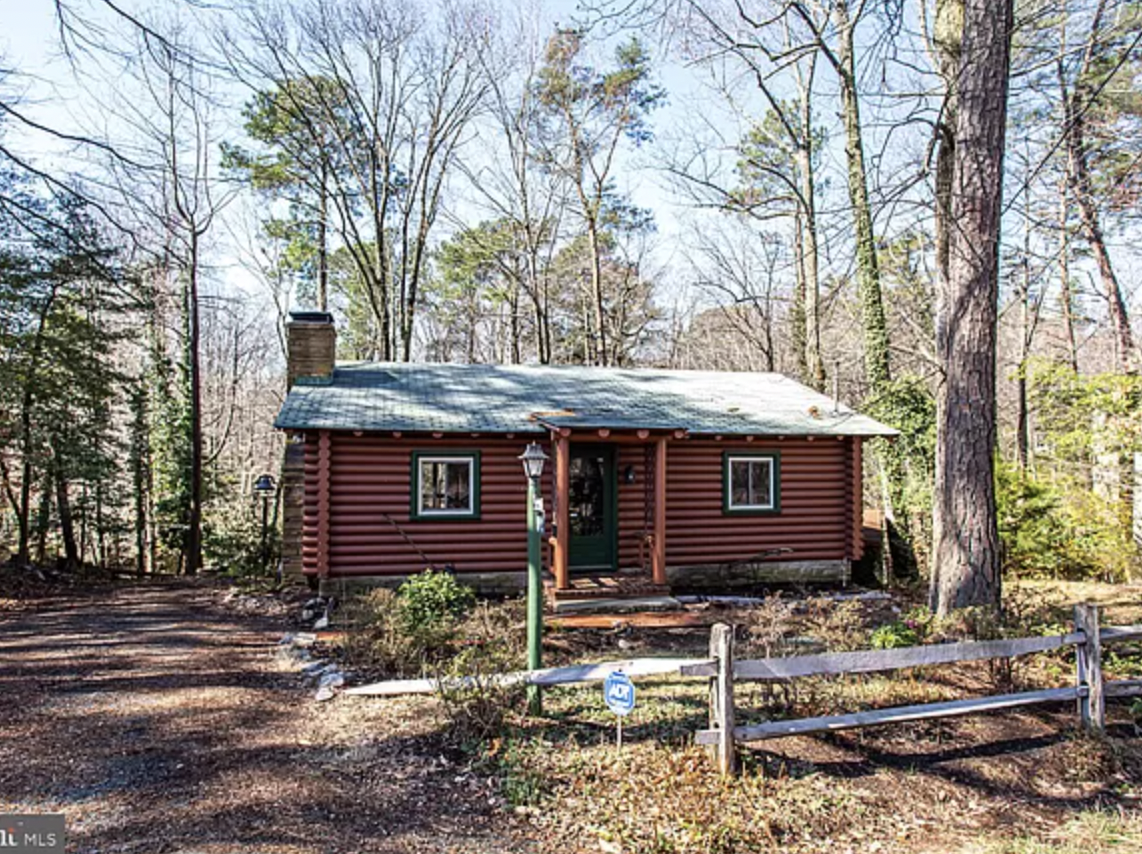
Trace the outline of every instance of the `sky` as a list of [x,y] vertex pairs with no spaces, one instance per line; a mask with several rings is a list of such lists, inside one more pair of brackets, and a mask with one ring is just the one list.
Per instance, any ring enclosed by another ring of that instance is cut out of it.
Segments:
[[[665,273],[666,293],[678,293],[688,275],[685,257],[692,233],[710,223],[706,215],[693,212],[662,172],[663,158],[680,143],[703,131],[711,148],[730,145],[746,129],[749,119],[764,113],[755,90],[746,85],[741,90],[744,119],[714,107],[716,100],[703,85],[703,71],[675,55],[662,58],[663,46],[645,32],[652,54],[658,54],[657,77],[668,93],[667,104],[652,115],[651,122],[657,137],[655,144],[624,155],[619,164],[620,185],[638,205],[655,211],[658,232],[652,257],[655,265]],[[892,94],[926,85],[924,80],[906,69],[925,64],[915,37],[881,41],[872,27],[865,27],[861,46],[866,150],[875,185],[894,187],[896,179],[914,169],[928,142],[922,124],[900,122],[902,105]],[[17,91],[23,96],[23,107],[48,126],[74,128],[77,114],[86,123],[98,122],[89,102],[70,85],[71,69],[60,55],[54,3],[49,0],[0,0],[0,52],[6,66],[18,69]],[[818,71],[817,119],[826,132],[819,185],[830,254],[824,259],[824,274],[847,275],[851,264],[851,243],[844,188],[844,152],[833,82],[824,63]],[[58,162],[70,165],[84,154],[42,134],[14,133],[17,146],[43,163]],[[881,233],[900,229],[925,213],[912,205],[918,195],[905,193],[897,200],[879,199],[877,226]],[[1133,234],[1110,234],[1123,282],[1137,283],[1141,266]],[[247,291],[255,286],[225,249],[216,269],[228,286]],[[576,2],[538,2],[538,7],[549,23],[571,23],[580,13]],[[1007,246],[1020,243],[1018,218],[1011,214],[1005,224]],[[454,206],[455,219],[469,220],[480,215],[462,199]],[[101,0],[71,0],[77,9],[100,12]],[[145,0],[124,0],[125,7],[134,11],[151,7]],[[905,34],[916,31],[917,23],[910,16],[902,23]],[[770,227],[787,236],[788,226],[779,222]],[[249,214],[238,207],[231,213],[236,219]],[[247,93],[233,91],[233,99],[240,102]],[[903,4],[913,17],[915,3]],[[240,127],[233,127],[233,138],[241,138]],[[237,109],[230,110],[231,120],[237,122]],[[1136,306],[1140,289],[1133,287]]]

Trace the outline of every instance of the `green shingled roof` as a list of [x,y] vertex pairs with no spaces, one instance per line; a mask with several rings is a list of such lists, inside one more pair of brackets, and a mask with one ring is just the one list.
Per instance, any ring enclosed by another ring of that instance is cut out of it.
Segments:
[[545,433],[551,426],[590,429],[685,429],[693,433],[779,435],[894,435],[896,431],[842,405],[836,408],[832,399],[779,374],[568,367],[380,363],[338,364],[330,382],[295,384],[275,421],[276,428],[289,430],[420,431],[504,433]]

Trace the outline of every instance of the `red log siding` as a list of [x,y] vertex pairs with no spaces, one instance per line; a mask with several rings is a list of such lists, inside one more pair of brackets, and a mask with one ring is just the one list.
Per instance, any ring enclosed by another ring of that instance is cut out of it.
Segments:
[[[475,438],[439,439],[406,435],[399,440],[380,436],[356,436],[335,433],[331,435],[331,457],[329,495],[329,574],[335,576],[408,574],[426,569],[426,561],[416,552],[418,546],[436,566],[453,565],[458,572],[526,571],[526,484],[518,458],[530,439]],[[462,450],[480,451],[480,519],[410,520],[412,452],[416,451],[449,453]],[[307,440],[307,463],[312,452],[315,465],[307,465],[306,536],[303,546],[305,572],[318,573],[316,524],[318,500],[315,436]],[[381,514],[387,514],[416,545],[410,545]],[[549,471],[542,484],[546,495],[551,496]]]
[[[328,568],[331,576],[407,574],[425,569],[425,562],[381,515],[386,512],[437,565],[453,564],[458,572],[524,571],[526,564],[526,486],[517,458],[530,438],[454,438],[364,436],[330,433]],[[744,441],[672,440],[668,443],[667,494],[667,566],[688,566],[748,559],[764,549],[786,547],[794,550],[774,560],[839,560],[861,556],[861,455],[859,439],[822,438],[812,442],[802,439]],[[410,521],[411,454],[415,451],[479,450],[481,454],[481,518],[477,520]],[[724,516],[722,509],[722,455],[727,450],[747,452],[778,451],[781,455],[781,513],[770,516]],[[644,497],[653,477],[654,445],[616,444],[618,484],[618,549],[621,568],[640,566],[640,543],[654,523],[646,520]],[[302,553],[305,573],[318,573],[319,459],[317,434],[309,434],[305,448],[306,488]],[[548,465],[543,485],[549,522],[554,519],[552,468]],[[624,474],[629,465],[635,471],[634,483],[627,483]]]
[[[667,521],[667,566],[685,566],[745,560],[769,548],[790,548],[794,551],[771,559],[788,561],[843,560],[848,550],[853,513],[846,500],[846,458],[850,452],[849,442],[829,437],[814,440],[790,439],[783,441],[758,440],[754,442],[693,440],[672,441],[669,446]],[[736,516],[723,514],[722,487],[722,456],[725,451],[757,452],[780,451],[781,513],[772,515]]]
[[[644,566],[639,560],[645,560],[645,569],[649,572],[651,556],[648,550],[644,558],[640,558],[640,544],[647,533],[653,533],[653,518],[647,519],[645,515],[645,499],[647,484],[653,491],[653,476],[654,444],[619,444],[616,455],[618,471],[618,547],[620,566],[624,568],[635,568]],[[624,474],[628,467],[632,467],[635,475],[635,483],[627,483]],[[673,454],[673,443],[668,448],[668,455]],[[645,465],[648,458],[651,464],[649,468]]]

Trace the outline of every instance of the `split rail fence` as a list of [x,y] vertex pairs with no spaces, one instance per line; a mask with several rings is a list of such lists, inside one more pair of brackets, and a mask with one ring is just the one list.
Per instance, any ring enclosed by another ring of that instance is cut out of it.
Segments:
[[[728,774],[737,769],[737,745],[796,735],[990,712],[1046,703],[1076,701],[1082,725],[1093,732],[1104,730],[1106,698],[1142,696],[1142,679],[1104,681],[1100,649],[1107,644],[1142,640],[1142,626],[1099,627],[1098,609],[1093,604],[1079,604],[1074,607],[1074,631],[1063,635],[915,646],[895,649],[821,654],[752,660],[734,660],[733,627],[722,623],[712,627],[708,658],[637,659],[489,675],[483,681],[505,684],[528,684],[548,687],[604,681],[610,673],[622,672],[633,678],[659,676],[705,677],[710,680],[710,726],[696,733],[696,743],[710,745],[720,770]],[[857,674],[962,662],[1010,658],[1071,647],[1076,648],[1076,672],[1073,686],[917,705],[900,706],[839,715],[781,720],[743,726],[735,724],[734,685],[739,681],[783,682],[807,676]],[[436,693],[444,686],[438,678],[389,681],[349,688],[346,695],[387,696]],[[448,687],[475,686],[482,681],[473,676],[449,679]]]
[[[683,676],[710,677],[710,727],[695,734],[697,743],[709,745],[722,773],[733,773],[737,767],[737,745],[788,736],[988,712],[1046,703],[1076,701],[1083,727],[1097,733],[1105,727],[1105,700],[1109,697],[1142,696],[1142,680],[1103,680],[1100,649],[1104,644],[1142,640],[1142,626],[1099,628],[1097,606],[1083,604],[1074,606],[1075,632],[1056,636],[928,645],[892,649],[735,661],[732,626],[720,623],[711,628],[710,661],[684,665],[679,669]],[[735,725],[734,685],[739,681],[782,682],[806,676],[854,674],[960,662],[1008,658],[1074,646],[1076,650],[1076,674],[1073,686],[935,703],[902,706],[838,715],[773,721],[742,726]]]

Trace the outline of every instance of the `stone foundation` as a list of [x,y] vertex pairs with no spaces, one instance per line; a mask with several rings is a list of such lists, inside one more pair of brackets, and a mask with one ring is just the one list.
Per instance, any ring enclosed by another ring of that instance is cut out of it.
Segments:
[[[479,595],[492,597],[517,595],[526,590],[528,574],[524,571],[496,573],[464,573],[455,575],[458,581],[475,589]],[[409,575],[395,575],[321,579],[319,586],[319,595],[339,597],[363,592],[380,587],[394,589],[406,581]]]
[[767,584],[796,584],[813,583],[848,584],[851,577],[851,562],[843,559],[830,561],[771,561],[741,564],[719,564],[676,567],[667,566],[667,579],[672,588],[698,589],[708,592],[732,590]]
[[[711,593],[727,592],[768,584],[848,584],[851,577],[851,566],[848,560],[829,561],[778,561],[728,566],[723,564],[666,568],[670,587]],[[459,573],[455,576],[461,582],[474,588],[479,594],[489,596],[516,595],[526,590],[527,574],[523,571],[513,572]],[[320,582],[320,595],[339,596],[379,587],[396,588],[407,579],[408,575],[393,575],[325,579]],[[632,574],[632,570],[623,570],[620,574]],[[550,573],[544,575],[550,581]]]

